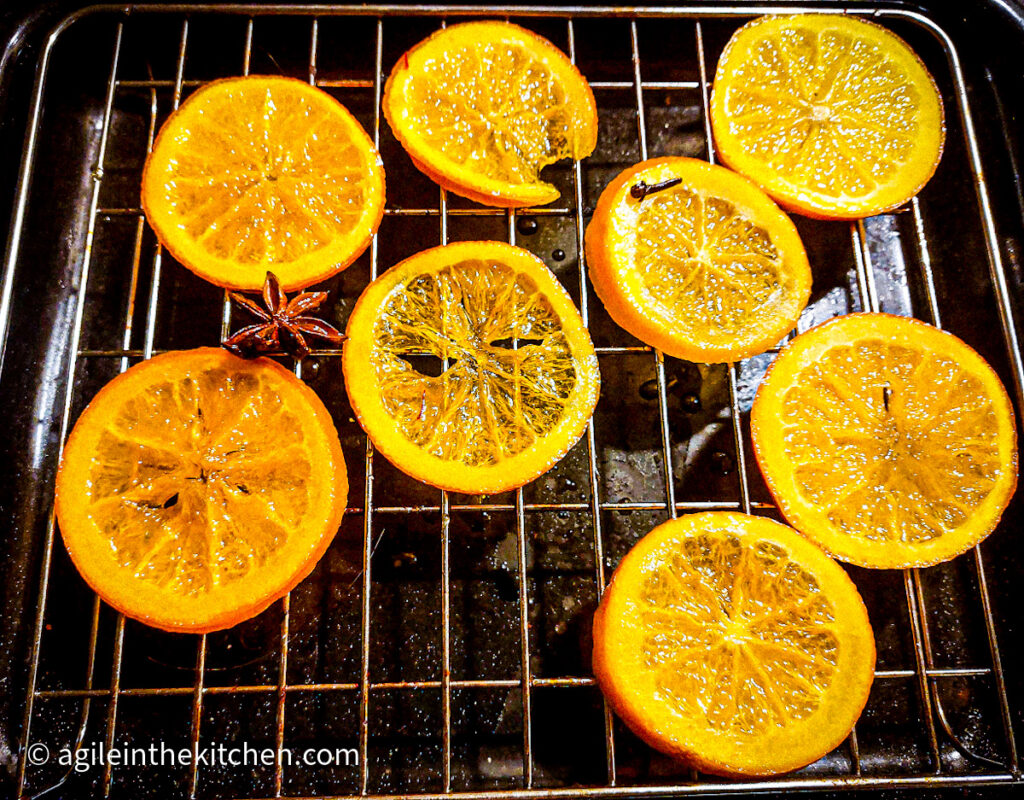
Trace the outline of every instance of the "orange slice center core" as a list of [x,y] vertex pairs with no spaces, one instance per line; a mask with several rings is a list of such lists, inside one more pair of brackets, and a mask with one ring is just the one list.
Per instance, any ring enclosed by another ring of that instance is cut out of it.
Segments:
[[396,287],[383,305],[375,326],[373,360],[385,408],[405,437],[434,456],[475,466],[493,464],[514,456],[551,431],[561,418],[577,380],[576,367],[557,314],[532,279],[503,264],[472,259],[417,277]]
[[712,729],[735,736],[751,737],[809,716],[817,709],[837,670],[839,646],[834,609],[814,577],[777,545],[766,541],[744,541],[726,533],[695,536],[671,543],[672,550],[650,567],[644,579],[639,613],[646,633],[642,646],[648,669],[653,670],[657,698],[685,717],[704,718]]
[[195,596],[236,580],[267,562],[301,524],[310,502],[306,485],[312,470],[300,420],[284,407],[274,387],[253,375],[209,369],[179,379],[150,385],[126,402],[101,434],[90,470],[90,515],[109,541],[121,566],[176,593]]
[[856,197],[867,195],[889,180],[911,156],[917,131],[921,98],[907,72],[876,43],[838,30],[815,31],[798,25],[763,37],[752,48],[751,58],[738,66],[726,98],[729,130],[743,145],[747,152],[784,176],[806,183],[810,188],[832,195]]
[[728,201],[683,187],[657,193],[640,201],[635,257],[637,269],[650,296],[680,328],[702,339],[727,341],[750,326],[752,321],[774,310],[778,297],[788,289],[792,281],[783,267],[782,260],[768,233]]
[[412,126],[426,141],[450,159],[492,179],[515,184],[536,184],[541,167],[574,154],[573,110],[566,89],[554,73],[523,44],[499,41],[448,47],[431,55],[418,75],[412,76],[405,94],[413,119]]
[[347,122],[326,105],[327,101],[313,102],[300,92],[241,85],[209,99],[175,135],[176,155],[170,160],[165,192],[178,226],[209,255],[245,264],[275,264],[292,262],[350,233],[362,218],[371,169],[367,156],[354,142]]
[[923,542],[961,526],[995,486],[1000,470],[997,420],[993,404],[980,380],[943,355],[873,340],[833,347],[804,369],[784,397],[785,452],[793,464],[797,487],[807,501],[825,510],[831,522],[847,535],[883,541]]

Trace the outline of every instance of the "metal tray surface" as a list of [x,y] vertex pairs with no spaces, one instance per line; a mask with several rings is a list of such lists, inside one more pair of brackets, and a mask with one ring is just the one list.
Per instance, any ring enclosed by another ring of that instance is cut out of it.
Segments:
[[[632,544],[661,520],[699,509],[735,509],[778,518],[750,450],[748,418],[753,395],[776,350],[732,365],[702,366],[661,356],[612,324],[587,281],[581,238],[602,187],[622,168],[643,158],[675,153],[714,160],[707,113],[710,74],[731,32],[764,11],[809,11],[832,5],[715,5],[656,8],[387,6],[102,6],[74,13],[43,40],[27,111],[23,159],[13,193],[0,307],[0,397],[10,418],[2,433],[6,463],[0,506],[6,531],[0,749],[10,768],[0,782],[13,796],[198,798],[303,796],[626,797],[870,788],[1017,787],[1021,779],[1014,729],[1022,720],[1015,658],[1019,500],[983,547],[926,571],[849,571],[867,601],[878,644],[877,676],[868,705],[851,738],[818,763],[777,780],[737,782],[695,773],[645,747],[607,711],[588,664],[591,613],[612,570]],[[430,244],[480,238],[512,241],[544,259],[579,305],[599,352],[603,395],[585,437],[554,470],[519,491],[480,498],[442,493],[405,476],[373,452],[347,404],[337,351],[319,349],[296,370],[322,397],[337,423],[352,482],[349,510],[334,544],[310,578],[260,617],[224,632],[200,636],[166,634],[125,619],[94,597],[72,567],[51,519],[53,478],[64,438],[87,401],[113,376],[155,352],[213,344],[239,324],[222,291],[193,276],[159,247],[138,205],[141,167],[159,124],[202,81],[249,73],[283,74],[308,80],[343,101],[379,144],[388,174],[388,208],[378,234],[364,257],[322,286],[330,292],[326,315],[340,327],[370,278]],[[985,167],[1016,162],[983,157],[980,141],[999,127],[972,116],[973,92],[953,37],[932,16],[905,6],[846,6],[907,38],[935,75],[946,103],[949,138],[940,168],[920,196],[895,212],[850,224],[795,218],[814,270],[814,290],[799,331],[838,314],[866,309],[914,316],[956,332],[994,364],[1021,409],[1022,365],[1016,318],[1018,264],[1000,234]],[[508,212],[448,196],[415,169],[380,118],[381,81],[404,50],[449,20],[495,15],[512,18],[561,46],[592,82],[600,112],[599,148],[584,162],[548,168],[563,197],[549,207]],[[27,747],[147,746],[153,740],[177,747],[246,742],[258,748],[351,747],[359,756],[351,767],[97,767],[84,772],[22,758]]]

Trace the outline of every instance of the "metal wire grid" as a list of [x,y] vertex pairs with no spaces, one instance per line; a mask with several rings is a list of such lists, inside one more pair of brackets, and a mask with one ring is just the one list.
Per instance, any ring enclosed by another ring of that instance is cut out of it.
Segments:
[[[277,751],[285,745],[285,700],[291,692],[354,691],[359,693],[359,796],[369,794],[369,729],[374,691],[440,689],[442,698],[442,790],[422,798],[452,795],[452,689],[519,686],[522,697],[522,790],[453,793],[463,798],[616,796],[740,792],[785,788],[908,786],[1018,781],[1021,775],[984,562],[979,547],[972,551],[992,667],[936,668],[919,570],[904,570],[903,580],[913,639],[915,670],[876,671],[876,680],[915,679],[920,696],[933,770],[930,774],[879,777],[863,774],[856,728],[848,739],[850,774],[732,783],[693,774],[689,783],[622,785],[616,773],[616,738],[610,710],[604,705],[604,731],[607,778],[605,786],[535,789],[530,696],[533,688],[593,686],[593,678],[538,678],[531,672],[525,513],[529,510],[581,510],[591,512],[597,593],[605,587],[603,510],[657,510],[675,517],[679,512],[717,508],[750,510],[769,506],[751,502],[738,398],[736,364],[727,366],[731,420],[737,455],[738,502],[676,501],[670,441],[665,363],[661,353],[648,347],[604,347],[599,355],[644,351],[652,356],[657,381],[665,502],[602,502],[593,421],[585,433],[590,499],[587,503],[525,503],[522,489],[516,490],[513,504],[454,505],[444,491],[439,506],[374,506],[374,450],[367,441],[364,462],[366,478],[362,506],[347,509],[349,514],[363,514],[361,640],[361,669],[359,682],[288,684],[289,598],[285,596],[279,640],[277,684],[221,687],[204,685],[207,635],[199,636],[194,686],[171,688],[120,688],[125,617],[117,615],[109,689],[93,689],[101,603],[94,599],[84,690],[41,690],[36,687],[54,543],[54,523],[51,517],[46,536],[24,719],[22,753],[32,740],[33,705],[38,698],[81,698],[83,707],[75,747],[83,746],[92,697],[108,698],[104,742],[109,750],[115,743],[120,697],[192,695],[190,741],[198,747],[204,699],[218,693],[275,693]],[[620,89],[634,92],[640,154],[648,157],[644,91],[652,89],[699,89],[707,154],[713,163],[715,156],[708,114],[708,74],[701,17],[750,16],[768,12],[817,10],[812,7],[775,8],[729,7],[678,9],[424,7],[379,6],[352,10],[323,7],[162,7],[128,6],[91,8],[84,13],[110,12],[118,15],[90,202],[78,297],[84,298],[88,286],[97,221],[122,214],[138,218],[121,350],[80,350],[85,303],[79,301],[74,315],[60,436],[63,443],[71,423],[74,379],[82,358],[119,358],[122,372],[133,358],[153,356],[163,258],[159,243],[151,255],[143,350],[130,350],[143,260],[144,216],[139,208],[100,208],[100,195],[115,96],[120,88],[148,88],[151,97],[146,151],[152,148],[157,120],[157,88],[173,88],[173,108],[177,108],[184,88],[201,83],[185,79],[190,14],[227,12],[247,16],[242,75],[250,71],[254,17],[266,13],[300,15],[310,18],[309,83],[372,90],[375,104],[373,139],[379,147],[382,64],[385,18],[404,15],[455,17],[463,15],[544,16],[565,19],[570,59],[576,59],[575,17],[611,15],[628,17],[633,81],[591,82],[594,89]],[[441,680],[370,683],[372,562],[375,515],[430,513],[440,511],[442,625]],[[451,672],[450,529],[452,511],[515,511],[521,675],[518,680],[452,680]],[[942,45],[950,67],[980,208],[991,270],[1019,401],[1024,373],[962,72],[950,38],[928,18],[903,9],[848,12],[909,20],[930,31]],[[971,753],[952,730],[936,690],[941,678],[990,676],[996,689],[1007,754],[1004,762]],[[130,81],[117,79],[126,15],[145,12],[182,14],[175,80]],[[376,18],[374,80],[317,81],[318,18],[341,13]],[[652,16],[692,18],[695,26],[700,81],[645,82],[636,20]],[[39,62],[0,306],[0,342],[4,338],[34,159],[51,49],[73,16],[52,32]],[[583,252],[583,171],[578,161],[573,166],[573,206],[568,208],[529,209],[523,213],[572,217],[579,257],[580,312],[589,323],[587,280]],[[509,243],[516,242],[516,211],[449,208],[445,191],[440,189],[438,208],[386,209],[386,214],[437,217],[441,243],[447,242],[450,216],[507,216]],[[877,311],[880,305],[863,221],[849,225],[863,308]],[[942,325],[921,208],[916,198],[910,202],[932,324]],[[950,743],[982,770],[966,774],[943,773],[939,728]],[[281,797],[284,769],[279,757],[274,768],[274,794]],[[196,796],[199,771],[193,762],[188,775],[187,795]],[[371,278],[379,274],[377,237],[370,244]],[[225,294],[221,332],[230,328],[231,307]],[[111,793],[112,770],[106,765],[102,782],[104,797]],[[25,788],[26,760],[22,758],[18,770],[19,797]],[[315,355],[337,357],[340,350],[317,350]]]

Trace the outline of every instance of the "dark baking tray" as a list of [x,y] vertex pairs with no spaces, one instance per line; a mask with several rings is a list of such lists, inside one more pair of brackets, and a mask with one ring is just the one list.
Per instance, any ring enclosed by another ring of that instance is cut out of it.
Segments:
[[[680,513],[706,506],[774,513],[749,451],[746,411],[770,354],[729,367],[705,368],[650,353],[609,321],[579,270],[578,232],[608,177],[641,157],[635,78],[640,69],[646,153],[707,156],[700,51],[711,70],[723,43],[743,19],[781,4],[624,8],[548,7],[134,7],[81,13],[74,4],[13,4],[0,11],[4,49],[0,82],[0,218],[7,219],[5,285],[9,292],[0,377],[2,471],[0,510],[5,557],[0,563],[0,757],[6,794],[61,796],[199,797],[477,792],[490,796],[637,795],[795,790],[1017,791],[1022,787],[1010,725],[1020,728],[1022,669],[1016,656],[1021,601],[1019,499],[981,551],[917,574],[849,569],[868,601],[879,644],[879,677],[854,742],[782,782],[734,783],[692,774],[653,753],[607,717],[589,670],[589,620],[601,583],[636,539],[667,515],[667,495]],[[303,373],[335,414],[353,481],[350,512],[324,562],[289,598],[248,624],[203,638],[165,634],[128,622],[92,598],[57,540],[49,545],[52,487],[68,390],[70,423],[99,386],[120,370],[127,294],[136,273],[135,328],[124,354],[130,364],[149,351],[216,343],[219,338],[223,295],[164,256],[154,283],[155,239],[137,220],[138,182],[154,95],[157,124],[196,81],[240,73],[251,16],[251,70],[309,77],[313,22],[318,33],[315,76],[373,131],[377,33],[385,74],[399,53],[447,19],[508,14],[569,50],[570,25],[577,62],[598,88],[600,147],[576,175],[567,167],[553,169],[564,196],[530,226],[451,197],[441,214],[437,189],[414,170],[383,124],[379,130],[393,212],[381,226],[376,250],[327,284],[332,319],[341,324],[370,275],[446,234],[449,240],[510,237],[545,258],[576,299],[586,305],[605,380],[591,444],[586,437],[557,468],[516,495],[445,498],[374,459],[373,513],[366,515],[365,437],[351,418],[334,356],[313,357]],[[969,4],[886,4],[884,22],[912,42],[938,79],[950,117],[948,152],[918,204],[855,226],[797,220],[815,271],[815,292],[801,328],[846,310],[875,307],[932,321],[932,289],[944,326],[968,341],[1015,387],[1014,350],[1006,345],[1019,313],[1024,211],[1018,167],[1024,26],[1017,4],[992,0]],[[357,768],[89,770],[18,768],[28,721],[31,741],[57,748],[77,742],[213,742],[357,747],[363,763]],[[106,137],[107,88],[119,24],[122,38]],[[34,166],[23,197],[19,177],[33,128]],[[957,110],[962,87],[977,134],[968,138]],[[369,613],[363,608],[363,560],[373,554]],[[39,58],[54,27],[59,26],[41,88]],[[801,8],[871,10],[859,4],[805,3]],[[188,19],[187,60],[180,62],[182,25]],[[992,640],[1001,645],[1001,669],[993,663]],[[82,338],[72,337],[80,307]]]

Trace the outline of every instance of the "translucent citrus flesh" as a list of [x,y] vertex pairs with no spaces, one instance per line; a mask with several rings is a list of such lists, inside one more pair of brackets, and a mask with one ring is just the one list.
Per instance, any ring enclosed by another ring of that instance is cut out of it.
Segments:
[[786,454],[792,462],[797,485],[805,501],[823,509],[839,531],[855,539],[917,543],[934,539],[962,526],[994,488],[1002,470],[999,447],[999,426],[992,400],[984,383],[947,356],[901,344],[869,339],[832,348],[803,370],[782,398]]
[[726,200],[682,187],[657,193],[642,202],[637,224],[636,267],[650,296],[675,322],[679,335],[716,346],[728,346],[740,334],[759,324],[774,324],[780,298],[790,294],[794,281],[765,229],[755,224],[732,204]]
[[573,112],[567,91],[557,76],[524,45],[505,41],[485,41],[448,48],[438,48],[424,65],[423,72],[410,79],[405,95],[414,128],[427,143],[450,159],[496,181],[517,184],[536,184],[541,167],[574,154]]
[[207,255],[245,265],[287,264],[316,251],[353,232],[363,217],[371,185],[371,154],[353,138],[352,123],[338,113],[329,98],[315,98],[281,80],[270,87],[265,81],[238,80],[205,93],[201,108],[191,110],[175,132],[165,176],[154,176],[163,183],[163,201],[171,211],[174,225]]
[[738,140],[747,154],[788,179],[831,197],[863,198],[898,177],[901,166],[912,158],[920,132],[921,95],[918,87],[899,60],[890,56],[877,40],[835,27],[820,30],[793,22],[785,27],[761,35],[751,47],[752,57],[738,62],[729,76],[726,105],[728,132]]
[[125,401],[101,433],[90,468],[89,514],[114,551],[118,562],[139,577],[178,595],[199,596],[232,583],[272,560],[302,526],[309,511],[311,464],[300,419],[284,406],[275,387],[256,374],[210,367],[181,378],[153,383]]
[[[372,359],[385,409],[406,439],[437,457],[473,466],[492,465],[521,453],[551,431],[561,419],[577,381],[575,362],[557,314],[530,277],[491,260],[468,260],[414,278],[396,287],[382,306],[375,326]],[[444,372],[437,376],[422,363],[425,356]]]
[[790,721],[805,719],[818,708],[836,670],[839,645],[834,608],[815,577],[789,557],[785,549],[770,541],[742,541],[722,531],[687,538],[645,573],[640,595],[640,623],[644,631],[642,649],[646,668],[655,673],[656,700],[688,719],[700,719],[711,729],[739,740],[762,735],[771,728],[784,728]]

